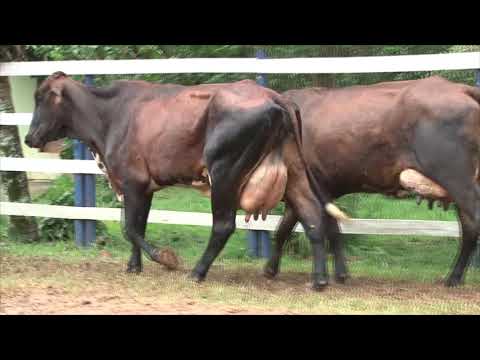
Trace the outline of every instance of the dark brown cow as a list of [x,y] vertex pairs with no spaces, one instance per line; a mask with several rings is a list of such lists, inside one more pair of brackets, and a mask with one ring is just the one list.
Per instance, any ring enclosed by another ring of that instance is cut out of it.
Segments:
[[[445,284],[449,286],[455,286],[462,282],[465,269],[474,250],[480,231],[480,192],[479,177],[480,155],[480,90],[470,86],[453,83],[439,77],[432,77],[421,80],[392,82],[368,86],[357,86],[337,89],[315,88],[288,91],[282,94],[300,106],[303,123],[303,141],[305,158],[312,171],[327,181],[322,186],[335,198],[351,193],[377,193],[401,197],[407,192],[414,192],[429,200],[429,208],[437,200],[443,203],[445,207],[451,202],[456,202],[462,231],[462,245],[453,270]],[[278,273],[282,247],[297,221],[296,215],[288,209],[276,237],[276,249],[265,269],[265,275],[271,277]],[[335,258],[336,276],[341,282],[347,277],[347,272],[336,221],[330,220],[327,231],[332,241]]]
[[144,240],[147,219],[154,192],[164,187],[179,184],[197,187],[205,193],[211,193],[213,220],[212,232],[206,251],[192,272],[192,277],[198,281],[203,280],[213,262],[234,230],[236,210],[241,207],[248,213],[263,216],[283,198],[287,199],[296,215],[305,226],[314,250],[313,288],[320,289],[327,283],[322,222],[326,217],[324,209],[338,217],[343,215],[338,208],[329,203],[316,178],[309,174],[300,151],[300,118],[293,105],[271,90],[259,86],[252,81],[242,81],[234,83],[191,86],[153,84],[141,81],[119,81],[106,88],[89,88],[58,71],[41,84],[35,95],[36,105],[31,127],[25,141],[28,146],[42,149],[48,142],[64,137],[76,138],[85,142],[96,155],[97,161],[102,164],[116,193],[124,199],[124,234],[133,246],[128,268],[129,273],[142,271],[141,248],[155,261],[160,262],[160,252]]

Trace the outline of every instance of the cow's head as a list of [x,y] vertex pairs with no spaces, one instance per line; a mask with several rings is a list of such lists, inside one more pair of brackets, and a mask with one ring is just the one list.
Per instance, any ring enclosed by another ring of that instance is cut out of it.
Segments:
[[64,72],[56,72],[42,82],[35,93],[35,108],[32,121],[28,133],[25,138],[25,144],[30,147],[39,149],[43,151],[47,143],[67,137],[67,125],[70,121],[72,109],[72,104],[65,93],[66,82],[71,81]]

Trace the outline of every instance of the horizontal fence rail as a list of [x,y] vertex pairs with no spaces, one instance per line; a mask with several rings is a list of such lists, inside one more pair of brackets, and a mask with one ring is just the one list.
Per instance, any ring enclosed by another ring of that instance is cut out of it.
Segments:
[[31,172],[54,173],[85,174],[98,174],[103,175],[103,172],[98,167],[97,163],[92,160],[75,160],[53,159],[42,159],[22,158],[0,157],[0,171],[24,171]]
[[0,63],[0,76],[36,76],[49,75],[57,71],[62,71],[70,75],[146,74],[187,73],[243,73],[270,74],[357,73],[403,72],[420,71],[449,70],[464,70],[480,68],[480,52],[460,53],[387,56],[322,58],[295,58],[273,59],[241,58],[216,58],[172,59],[130,60],[98,60],[64,61],[14,62],[6,62]]
[[[390,235],[417,235],[459,237],[460,232],[457,222],[443,221],[364,219],[354,219],[340,222],[340,231],[345,234]],[[111,221],[120,221],[121,209],[115,208],[79,207],[22,203],[0,202],[0,215],[8,215],[33,216],[54,218]],[[180,225],[187,225],[212,227],[212,215],[208,213],[151,210],[148,219],[149,223]],[[246,224],[244,215],[236,215],[237,229],[260,230],[275,231],[282,217],[277,215],[269,215],[265,221],[260,219],[256,221],[252,220]],[[304,232],[303,226],[298,223],[294,231],[299,232]]]
[[33,113],[0,113],[0,125],[30,125],[32,118]]

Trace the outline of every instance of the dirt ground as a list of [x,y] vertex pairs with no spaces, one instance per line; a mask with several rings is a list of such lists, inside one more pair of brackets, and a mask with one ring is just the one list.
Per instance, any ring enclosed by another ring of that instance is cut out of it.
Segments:
[[480,286],[467,286],[455,289],[447,289],[440,283],[417,283],[353,277],[346,285],[332,283],[328,289],[320,293],[310,292],[308,283],[309,275],[305,273],[282,273],[278,280],[264,279],[256,268],[226,268],[219,265],[212,267],[206,282],[197,285],[187,279],[188,270],[169,271],[145,261],[145,271],[140,275],[124,274],[125,264],[117,260],[102,258],[75,263],[40,257],[18,257],[2,254],[0,268],[0,314],[200,314],[341,314],[480,314]]

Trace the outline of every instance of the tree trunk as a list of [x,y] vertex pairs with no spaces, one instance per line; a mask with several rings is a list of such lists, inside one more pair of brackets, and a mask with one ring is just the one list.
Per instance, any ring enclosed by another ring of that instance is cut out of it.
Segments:
[[[2,191],[6,191],[10,202],[31,202],[28,186],[28,180],[25,172],[1,172],[1,185]],[[34,217],[10,216],[8,234],[10,238],[25,241],[39,241],[38,227]],[[23,153],[18,128],[17,126],[0,126],[0,155],[6,157],[23,157]],[[0,77],[0,112],[13,112],[13,106],[8,78],[6,77]],[[18,45],[14,50],[19,53]]]

